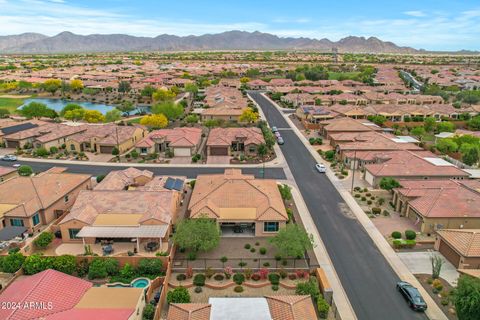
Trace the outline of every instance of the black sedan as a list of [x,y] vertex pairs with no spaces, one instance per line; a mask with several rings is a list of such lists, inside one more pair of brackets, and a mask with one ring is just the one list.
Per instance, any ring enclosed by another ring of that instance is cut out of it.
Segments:
[[413,287],[412,285],[407,282],[400,281],[402,282],[398,282],[396,286],[398,291],[400,292],[407,302],[410,307],[411,308],[416,311],[424,311],[427,309],[427,305],[417,288]]

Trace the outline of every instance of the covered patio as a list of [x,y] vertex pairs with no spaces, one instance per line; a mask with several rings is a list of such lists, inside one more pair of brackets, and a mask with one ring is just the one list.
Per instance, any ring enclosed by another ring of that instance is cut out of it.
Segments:
[[[137,226],[86,226],[81,229],[76,236],[77,238],[81,238],[83,246],[88,244],[92,247],[92,244],[100,246],[102,255],[117,254],[117,247],[121,244],[126,244],[130,249],[126,251],[133,251],[138,253],[143,252],[148,253],[150,252],[155,253],[163,250],[164,244],[162,240],[166,236],[168,229],[168,225],[141,225]],[[168,243],[165,243],[167,250],[168,248]]]

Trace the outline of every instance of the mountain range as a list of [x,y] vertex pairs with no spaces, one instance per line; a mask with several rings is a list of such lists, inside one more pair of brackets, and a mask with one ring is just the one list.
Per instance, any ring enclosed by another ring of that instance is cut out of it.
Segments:
[[332,48],[337,48],[339,52],[388,53],[416,53],[421,51],[410,47],[402,47],[390,42],[373,37],[366,38],[362,37],[350,36],[335,42],[324,38],[319,40],[309,38],[279,37],[270,33],[238,31],[234,30],[216,34],[207,34],[199,36],[179,36],[164,34],[154,37],[139,37],[122,34],[102,34],[80,35],[65,31],[51,37],[36,33],[26,33],[18,35],[0,36],[0,53],[20,53],[24,54],[31,53],[72,53],[105,52],[156,51],[183,51],[206,50],[314,50],[331,52]]

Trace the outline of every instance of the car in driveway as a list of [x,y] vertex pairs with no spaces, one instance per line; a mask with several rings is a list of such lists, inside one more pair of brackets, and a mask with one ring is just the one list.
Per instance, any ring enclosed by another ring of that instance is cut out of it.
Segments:
[[396,284],[397,289],[402,295],[408,303],[409,307],[416,311],[424,311],[427,309],[427,305],[417,288],[416,288],[409,283],[407,282],[401,281]]
[[1,158],[1,160],[6,161],[16,161],[17,159],[18,158],[14,155],[7,155],[9,154],[5,155]]
[[276,126],[272,126],[271,131],[272,129],[273,134],[274,133],[278,132],[278,130]]
[[277,137],[276,138],[282,137],[281,136],[280,131],[279,133],[278,131],[273,134]]
[[279,145],[283,145],[284,143],[284,141],[282,137],[280,136],[281,137],[277,137],[277,142]]
[[326,173],[326,166],[324,164],[318,163],[315,166],[316,170],[321,173]]

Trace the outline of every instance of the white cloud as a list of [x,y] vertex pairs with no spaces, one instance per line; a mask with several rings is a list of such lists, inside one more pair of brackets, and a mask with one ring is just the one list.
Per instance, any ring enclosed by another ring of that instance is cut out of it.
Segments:
[[412,10],[414,11],[408,11],[404,12],[404,14],[409,16],[416,17],[424,17],[427,15],[422,11]]

